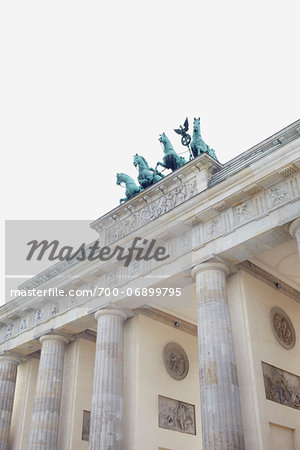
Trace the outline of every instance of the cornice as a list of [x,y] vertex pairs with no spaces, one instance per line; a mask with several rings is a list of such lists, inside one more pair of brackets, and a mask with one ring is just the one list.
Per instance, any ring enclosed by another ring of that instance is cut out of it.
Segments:
[[293,123],[261,142],[224,164],[222,170],[212,176],[210,186],[218,183],[238,172],[249,165],[273,152],[300,137],[300,119]]

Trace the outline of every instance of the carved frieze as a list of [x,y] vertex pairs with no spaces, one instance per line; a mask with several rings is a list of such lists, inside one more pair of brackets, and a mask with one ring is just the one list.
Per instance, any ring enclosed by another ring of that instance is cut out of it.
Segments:
[[271,324],[274,335],[278,342],[286,349],[290,349],[294,347],[296,338],[295,331],[292,323],[290,319],[286,313],[282,309],[278,307],[274,307],[271,311]]
[[277,185],[270,188],[266,190],[266,193],[268,201],[270,208],[275,207],[288,200],[289,196],[286,182],[281,182],[283,183],[278,183]]
[[10,324],[6,327],[5,334],[5,339],[9,339],[13,334],[13,331],[14,327],[12,323]]
[[57,314],[58,314],[58,305],[56,304],[55,304],[51,305],[50,313],[52,317],[53,316]]
[[108,245],[120,239],[145,225],[179,205],[193,196],[197,193],[196,179],[195,178],[188,182],[181,184],[170,191],[160,198],[136,212],[126,219],[122,220],[110,228],[106,231],[105,242]]
[[38,323],[42,321],[42,311],[41,309],[37,309],[35,312],[35,322]]
[[164,348],[163,353],[163,358],[165,367],[169,375],[176,380],[181,380],[185,378],[188,372],[189,368],[189,362],[186,353],[182,347],[176,343],[172,342],[167,344]]
[[196,434],[195,415],[195,407],[194,405],[165,397],[158,395],[159,411],[159,427],[170,430],[178,431],[184,433],[195,435]]
[[27,328],[28,324],[27,321],[28,323],[27,317],[21,319],[19,328],[21,332],[22,331],[25,330]]
[[246,203],[243,203],[238,206],[237,205],[236,211],[236,215],[239,221],[241,222],[246,221],[249,215],[248,206]]
[[288,406],[300,410],[300,377],[273,366],[266,363],[262,362],[263,375],[264,379],[265,393],[267,399],[283,405]]
[[207,232],[207,240],[210,240],[222,233],[221,226],[221,221],[218,219],[220,218],[214,218],[214,219],[205,223]]

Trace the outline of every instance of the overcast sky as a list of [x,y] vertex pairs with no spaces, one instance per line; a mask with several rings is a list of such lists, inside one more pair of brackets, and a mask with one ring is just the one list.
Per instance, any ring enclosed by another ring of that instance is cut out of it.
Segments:
[[152,166],[162,158],[162,149],[158,140],[159,133],[165,131],[178,151],[182,151],[179,137],[172,131],[187,117],[201,116],[202,137],[215,150],[221,162],[225,162],[299,118],[299,1],[165,1],[104,1],[28,0],[1,2],[0,27],[1,57],[1,95],[3,154],[7,167],[2,176],[4,198],[3,217],[11,219],[95,219],[116,206],[125,190],[115,185],[116,172],[125,172],[135,177],[137,173],[132,164],[133,153],[141,153]]
[[[178,152],[182,151],[179,137],[172,131],[188,116],[192,125],[193,116],[201,116],[202,137],[216,152],[220,161],[225,162],[293,122],[299,118],[299,1],[189,1],[121,1],[12,0],[0,2],[0,70],[1,148],[5,164],[1,177],[2,219],[80,219],[92,221],[117,206],[125,191],[116,184],[116,172],[124,172],[136,178],[137,172],[131,163],[136,152],[146,157],[152,167],[164,156],[157,136],[165,131]],[[89,242],[96,237],[91,229],[89,237],[74,231],[78,241]],[[12,229],[26,240],[24,222]],[[18,253],[18,245],[10,243],[6,251]],[[69,228],[63,227],[68,237]],[[35,229],[28,224],[29,231]]]

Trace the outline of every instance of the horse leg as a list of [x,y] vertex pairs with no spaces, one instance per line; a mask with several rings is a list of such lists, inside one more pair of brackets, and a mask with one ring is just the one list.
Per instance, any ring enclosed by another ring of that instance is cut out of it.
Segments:
[[120,204],[122,204],[122,203],[127,201],[128,200],[127,196],[126,198],[121,198],[120,200]]
[[139,182],[142,188],[146,187],[150,185],[153,179],[153,178],[152,174],[149,173],[148,177],[146,173],[144,176],[144,178],[140,179]]
[[157,162],[156,167],[155,165],[155,170],[157,173],[157,168],[159,165],[165,168],[167,168],[167,165],[165,163],[161,162]]
[[160,172],[156,169],[151,168],[149,169],[153,172],[154,176],[158,176],[162,178],[164,177],[164,174]]
[[199,154],[198,151],[197,147],[193,142],[191,145],[191,149],[194,157],[195,159],[198,155],[199,157],[200,152]]

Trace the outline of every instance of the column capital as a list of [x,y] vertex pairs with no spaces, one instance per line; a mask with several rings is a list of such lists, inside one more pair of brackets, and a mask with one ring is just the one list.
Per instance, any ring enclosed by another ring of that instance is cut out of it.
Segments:
[[129,314],[123,310],[119,309],[107,308],[103,308],[105,309],[101,309],[95,312],[94,316],[96,320],[98,320],[100,316],[104,316],[107,315],[120,317],[122,320],[126,320],[129,316]]
[[294,238],[296,233],[296,232],[300,230],[300,218],[298,218],[292,222],[289,227],[289,232]]
[[62,335],[56,334],[44,334],[46,335],[42,335],[39,339],[40,343],[42,343],[46,341],[51,341],[62,342],[66,344],[67,344],[71,341],[68,338]]
[[209,261],[207,262],[201,263],[193,267],[192,270],[191,274],[193,279],[195,279],[198,274],[202,272],[209,271],[214,271],[223,272],[227,278],[228,274],[229,275],[230,271],[229,267],[224,263],[219,261]]
[[22,362],[22,358],[19,354],[11,352],[5,351],[0,354],[0,361],[10,361],[15,363],[18,364]]

